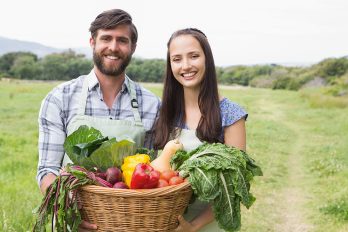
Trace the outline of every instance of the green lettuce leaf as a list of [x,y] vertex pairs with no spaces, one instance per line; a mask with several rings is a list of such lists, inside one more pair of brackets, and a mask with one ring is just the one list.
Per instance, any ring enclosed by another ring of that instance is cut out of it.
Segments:
[[118,141],[114,138],[109,139],[108,137],[104,137],[101,132],[94,128],[83,125],[78,128],[77,130],[67,137],[64,144],[64,148],[66,153],[74,164],[81,166],[89,170],[92,170],[96,168],[104,172],[107,168],[114,166],[119,167],[122,165],[123,157],[135,154],[136,148],[134,141],[123,139],[125,140]]

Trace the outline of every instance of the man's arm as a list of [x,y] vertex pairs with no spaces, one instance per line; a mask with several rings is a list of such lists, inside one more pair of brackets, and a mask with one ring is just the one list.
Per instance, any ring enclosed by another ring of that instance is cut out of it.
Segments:
[[37,178],[38,184],[42,193],[44,193],[48,187],[53,182],[55,178],[59,173],[61,166],[62,160],[64,156],[64,150],[63,146],[66,136],[64,121],[62,117],[62,111],[61,96],[60,91],[56,90],[50,92],[42,102],[40,110],[38,119],[39,127],[39,139],[38,143],[39,157],[37,174]]

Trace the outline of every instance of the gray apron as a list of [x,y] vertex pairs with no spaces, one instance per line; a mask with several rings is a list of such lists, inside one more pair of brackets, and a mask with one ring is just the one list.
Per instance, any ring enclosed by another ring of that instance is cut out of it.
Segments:
[[[85,115],[85,111],[88,93],[88,77],[84,79],[82,90],[79,99],[79,106],[78,110],[77,115],[73,117],[67,127],[67,131],[68,135],[69,135],[79,128],[82,125],[86,125],[90,127],[93,127],[101,132],[103,136],[114,137],[119,141],[125,139],[130,139],[134,141],[137,145],[137,147],[142,147],[144,142],[145,134],[145,130],[143,126],[137,106],[136,94],[135,85],[127,76],[125,82],[129,91],[131,96],[132,106],[133,106],[135,102],[135,107],[132,107],[134,117],[134,121],[128,120],[112,120],[108,118],[92,117],[94,116]],[[68,163],[73,163],[65,153],[63,161],[63,167]]]
[[[183,149],[186,151],[191,151],[203,143],[197,138],[195,130],[183,129],[181,129],[181,132],[178,138],[179,140],[183,145]],[[189,205],[188,208],[188,212],[183,215],[185,219],[185,220],[190,221],[196,217],[206,209],[207,209],[208,205],[207,203],[199,201],[197,198],[194,203]],[[215,219],[214,221],[200,229],[199,232],[224,232],[224,230],[223,230],[218,227],[218,224]]]

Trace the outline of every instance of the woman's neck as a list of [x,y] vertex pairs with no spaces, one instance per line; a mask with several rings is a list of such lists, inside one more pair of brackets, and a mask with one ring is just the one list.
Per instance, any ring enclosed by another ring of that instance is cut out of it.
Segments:
[[185,123],[189,129],[196,129],[200,120],[201,116],[201,114],[198,101],[199,93],[198,91],[190,91],[184,90],[185,113]]

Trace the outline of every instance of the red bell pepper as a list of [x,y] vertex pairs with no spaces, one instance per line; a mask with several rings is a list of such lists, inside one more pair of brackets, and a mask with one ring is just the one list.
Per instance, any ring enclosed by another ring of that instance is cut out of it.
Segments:
[[154,170],[154,168],[147,164],[142,163],[138,163],[140,164],[137,164],[134,171],[132,175],[130,186],[131,189],[146,189],[155,188],[159,182],[160,174],[158,171]]

